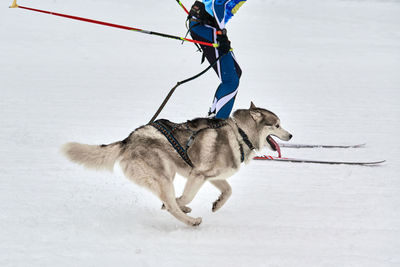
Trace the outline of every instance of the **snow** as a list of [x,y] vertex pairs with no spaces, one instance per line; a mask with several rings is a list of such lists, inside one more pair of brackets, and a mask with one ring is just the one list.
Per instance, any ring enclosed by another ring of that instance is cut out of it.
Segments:
[[[122,140],[135,128],[148,122],[168,92],[177,82],[197,73],[207,66],[199,64],[200,56],[191,44],[181,45],[178,41],[84,23],[18,9],[8,9],[5,1],[0,8],[0,156],[0,266],[298,266],[400,266],[400,152],[397,139],[399,130],[400,48],[400,1],[290,0],[253,0],[246,3],[228,25],[229,35],[243,72],[235,108],[247,108],[252,101],[279,114],[283,126],[294,135],[293,142],[310,143],[349,144],[367,142],[367,148],[342,150],[304,149],[283,149],[283,156],[320,159],[365,160],[388,159],[381,167],[330,166],[254,161],[229,180],[233,189],[233,196],[219,212],[211,213],[211,205],[220,192],[206,184],[191,204],[193,217],[202,216],[204,221],[197,229],[185,226],[160,208],[161,202],[149,192],[133,184],[119,174],[94,172],[68,162],[58,151],[64,142],[73,141],[94,144]],[[183,36],[185,15],[175,1],[146,0],[138,3],[126,0],[102,1],[84,0],[20,1],[20,5],[80,16]],[[160,116],[176,121],[206,115],[218,82],[216,75],[210,72],[200,78],[178,88]],[[177,192],[181,192],[185,179],[176,177]],[[185,0],[184,4],[190,7],[191,1]]]

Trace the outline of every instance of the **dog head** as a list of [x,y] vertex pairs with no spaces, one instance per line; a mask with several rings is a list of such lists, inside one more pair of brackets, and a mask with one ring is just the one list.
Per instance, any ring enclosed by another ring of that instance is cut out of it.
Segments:
[[244,122],[245,126],[248,131],[252,132],[253,140],[257,149],[260,149],[264,147],[267,147],[275,151],[280,147],[278,145],[272,137],[273,136],[278,138],[284,141],[288,141],[292,138],[292,134],[291,134],[283,128],[280,123],[280,118],[272,112],[265,109],[256,107],[252,101],[249,110],[243,110],[237,114],[235,111],[234,118],[241,117],[241,121]]

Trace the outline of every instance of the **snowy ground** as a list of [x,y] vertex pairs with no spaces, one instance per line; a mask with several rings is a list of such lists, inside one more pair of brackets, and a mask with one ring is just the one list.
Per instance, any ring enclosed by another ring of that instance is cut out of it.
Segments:
[[[293,143],[368,143],[367,148],[343,150],[283,150],[284,155],[322,159],[388,159],[387,163],[380,167],[329,166],[264,162],[253,162],[230,179],[234,195],[220,211],[211,214],[211,204],[218,196],[217,190],[207,184],[191,205],[194,216],[203,216],[203,224],[197,228],[186,227],[160,208],[160,202],[152,195],[119,175],[89,171],[67,161],[59,152],[60,145],[66,142],[105,143],[123,139],[135,128],[149,120],[169,90],[176,82],[196,73],[206,66],[199,66],[200,56],[190,44],[182,45],[177,41],[73,21],[23,10],[8,9],[9,1],[2,1],[0,12],[0,266],[314,266],[400,266],[400,154],[398,138],[400,127],[400,1],[285,0],[249,0],[229,24],[229,36],[244,72],[235,108],[247,108],[251,100],[281,116],[283,126],[294,134]],[[84,0],[21,1],[19,4],[184,36],[185,14],[174,1]],[[218,82],[214,73],[210,73],[179,88],[161,116],[177,121],[205,115]],[[184,180],[178,176],[177,186],[181,191]],[[192,1],[184,0],[188,7]]]

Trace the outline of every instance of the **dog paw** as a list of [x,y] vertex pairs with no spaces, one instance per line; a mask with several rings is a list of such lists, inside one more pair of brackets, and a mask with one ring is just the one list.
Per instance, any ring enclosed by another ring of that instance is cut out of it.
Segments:
[[193,226],[199,226],[202,222],[202,218],[200,217],[196,218],[191,222],[192,227]]
[[[189,207],[185,206],[181,206],[180,209],[185,213],[189,213],[193,210]],[[166,208],[164,204],[161,206],[162,211],[163,210],[167,209]]]
[[218,205],[218,203],[216,200],[213,204],[212,208],[212,212],[216,212],[220,207],[216,206]]
[[193,210],[189,207],[185,206],[181,206],[180,209],[185,213],[189,213]]
[[217,199],[217,200],[213,202],[212,208],[212,212],[215,212],[219,210],[222,206],[220,200],[221,199]]

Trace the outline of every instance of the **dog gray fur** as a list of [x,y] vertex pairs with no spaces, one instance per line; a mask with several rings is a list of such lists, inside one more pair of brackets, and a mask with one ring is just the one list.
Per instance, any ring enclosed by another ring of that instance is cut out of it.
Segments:
[[[193,164],[193,168],[188,165],[179,155],[171,145],[165,136],[154,127],[150,125],[143,126],[135,130],[125,140],[106,145],[90,145],[75,143],[68,143],[63,146],[63,153],[72,161],[94,169],[104,169],[112,171],[115,163],[119,162],[125,176],[137,184],[145,187],[155,194],[163,203],[163,207],[167,209],[174,217],[190,226],[198,226],[202,221],[201,217],[196,218],[186,215],[192,210],[186,206],[191,202],[203,184],[208,181],[221,191],[219,198],[212,204],[212,211],[215,212],[221,208],[232,194],[232,190],[226,179],[238,171],[241,165],[241,146],[244,153],[244,160],[246,164],[254,157],[254,151],[247,146],[238,131],[239,127],[245,132],[257,151],[265,147],[273,149],[267,140],[267,136],[275,136],[282,140],[287,141],[291,139],[292,135],[281,127],[279,118],[273,113],[267,110],[256,107],[252,102],[249,109],[241,109],[234,112],[232,117],[224,121],[224,125],[220,127],[208,127],[208,119],[197,119],[188,123],[192,130],[199,130],[187,151],[189,157]],[[187,181],[182,196],[176,198],[173,183],[176,173],[186,177]],[[189,138],[189,131],[181,130],[173,133],[178,140]],[[185,124],[175,124],[179,130]]]

